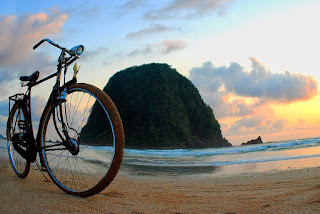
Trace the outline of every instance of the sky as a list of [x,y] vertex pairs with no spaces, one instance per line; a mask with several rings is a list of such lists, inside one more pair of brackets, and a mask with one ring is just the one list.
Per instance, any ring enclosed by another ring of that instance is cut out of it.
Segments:
[[[35,70],[40,70],[40,78],[55,72],[59,51],[46,43],[33,52],[32,47],[43,38],[48,38],[67,48],[81,44],[85,46],[85,51],[78,61],[81,67],[78,77],[78,82],[86,82],[103,88],[113,74],[128,67],[154,62],[167,63],[190,80],[198,89],[203,99],[213,110],[215,116],[221,125],[222,133],[234,146],[261,136],[264,142],[314,137],[320,136],[320,99],[318,91],[318,83],[320,79],[320,30],[318,22],[320,18],[320,0],[256,0],[165,0],[89,1],[85,0],[71,1],[32,1],[15,0],[2,2],[0,13],[0,134],[5,135],[5,129],[8,112],[8,96],[26,90],[20,87],[19,76],[32,74]],[[53,80],[35,87],[32,93],[34,120],[39,120],[41,111],[52,88]]]

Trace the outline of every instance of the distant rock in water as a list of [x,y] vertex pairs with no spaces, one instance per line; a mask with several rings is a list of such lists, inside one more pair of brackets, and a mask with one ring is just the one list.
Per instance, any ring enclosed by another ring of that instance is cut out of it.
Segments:
[[5,139],[5,137],[3,137],[0,133],[0,139]]
[[260,135],[257,139],[251,140],[246,143],[242,143],[241,146],[246,145],[258,144],[262,144],[263,143],[261,138]]
[[[174,149],[172,148],[203,148],[232,146],[221,134],[220,126],[218,122],[215,118],[211,108],[204,103],[198,91],[190,81],[166,64],[160,64],[155,63],[139,66],[134,66],[118,72],[110,78],[108,83],[103,90],[107,93],[114,102],[118,109],[121,116],[124,127],[126,142],[126,147],[131,148]],[[100,117],[93,111],[90,117]]]

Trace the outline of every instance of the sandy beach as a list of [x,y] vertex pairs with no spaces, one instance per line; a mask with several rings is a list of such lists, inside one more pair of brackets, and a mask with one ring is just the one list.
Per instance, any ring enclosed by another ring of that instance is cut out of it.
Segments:
[[0,157],[0,178],[1,204],[0,213],[320,213],[320,168],[307,168],[273,172],[253,173],[246,173],[230,176],[222,176],[210,179],[184,177],[168,177],[136,176],[132,178],[122,170],[111,185],[99,194],[88,198],[80,198],[66,194],[59,189],[51,182],[47,182],[33,163],[29,176],[25,179],[20,179],[14,173],[7,158]]

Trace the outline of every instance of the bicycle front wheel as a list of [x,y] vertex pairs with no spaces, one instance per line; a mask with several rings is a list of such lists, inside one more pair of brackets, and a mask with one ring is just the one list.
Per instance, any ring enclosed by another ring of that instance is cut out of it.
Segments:
[[20,155],[20,153],[16,149],[23,151],[21,152],[26,152],[27,142],[23,139],[26,134],[26,128],[24,124],[26,123],[26,115],[27,115],[26,111],[22,108],[16,102],[13,106],[10,112],[9,117],[7,123],[7,142],[9,158],[13,169],[17,176],[21,178],[25,178],[28,174],[30,170],[30,162]]
[[124,142],[124,134],[122,122],[119,114],[114,104],[107,94],[94,86],[87,84],[74,84],[68,87],[66,101],[55,107],[51,104],[48,104],[44,111],[40,126],[41,160],[47,170],[48,174],[57,186],[64,191],[70,194],[87,197],[98,193],[111,183],[119,170],[123,158]]

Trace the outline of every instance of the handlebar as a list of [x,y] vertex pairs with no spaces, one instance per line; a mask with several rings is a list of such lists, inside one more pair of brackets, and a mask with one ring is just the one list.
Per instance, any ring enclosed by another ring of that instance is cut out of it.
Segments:
[[70,55],[75,57],[79,57],[82,53],[84,51],[84,47],[83,45],[79,45],[74,47],[69,50],[64,47],[61,46],[51,40],[47,38],[45,39],[43,39],[34,46],[33,49],[34,50],[39,47],[42,43],[46,41],[47,42],[56,47],[60,49],[64,52],[66,52]]
[[[45,38],[46,39],[43,39],[35,45],[34,44],[33,50],[34,50],[40,46],[43,42],[47,42],[56,47],[62,50],[58,59],[57,72],[35,83],[38,84],[54,76],[57,76],[57,80],[55,86],[60,87],[60,81],[62,69],[64,68],[64,83],[66,83],[65,80],[66,75],[68,67],[71,64],[78,59],[83,52],[84,51],[84,47],[83,45],[79,45],[74,47],[69,50],[61,46],[49,39]],[[78,71],[76,73],[75,67],[74,69],[75,73],[72,81],[77,79],[76,78],[76,74]],[[71,56],[65,56],[67,52]]]
[[44,42],[46,41],[47,42],[60,49],[63,50],[67,51],[67,49],[59,45],[51,40],[46,38],[47,39],[43,39],[34,46],[33,49],[34,50],[38,47]]

